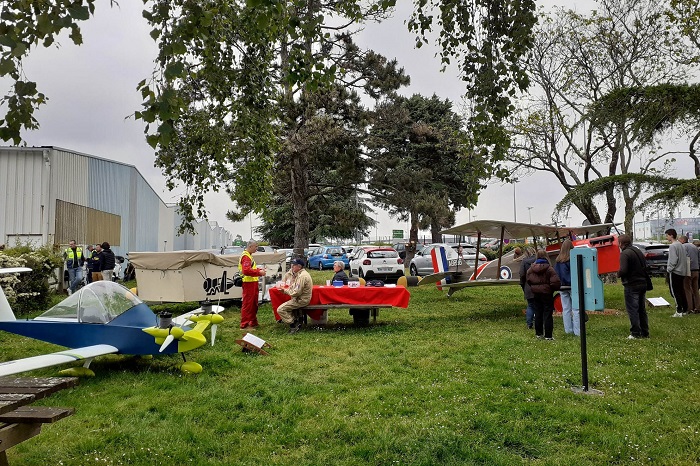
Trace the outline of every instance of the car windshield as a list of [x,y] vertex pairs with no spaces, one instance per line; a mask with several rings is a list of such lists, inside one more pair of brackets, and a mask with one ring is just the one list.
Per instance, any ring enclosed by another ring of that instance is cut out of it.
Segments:
[[374,250],[376,251],[371,251],[367,253],[368,258],[394,258],[398,257],[398,255],[397,251],[393,250]]

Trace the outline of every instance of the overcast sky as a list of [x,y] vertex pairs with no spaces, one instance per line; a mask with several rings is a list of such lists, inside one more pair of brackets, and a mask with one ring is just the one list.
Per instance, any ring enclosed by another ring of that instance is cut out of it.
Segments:
[[[28,78],[35,81],[50,101],[35,114],[41,126],[39,130],[22,134],[28,146],[56,146],[134,165],[166,203],[176,202],[179,192],[166,192],[164,176],[154,167],[155,153],[145,142],[142,122],[128,118],[141,104],[140,96],[136,91],[136,83],[150,75],[157,49],[149,35],[148,25],[141,15],[143,3],[127,1],[112,9],[106,2],[98,2],[94,18],[82,24],[84,44],[79,47],[63,36],[60,48],[36,49],[25,63],[25,72]],[[438,60],[434,58],[435,48],[414,49],[415,38],[407,31],[404,21],[410,16],[412,2],[402,0],[394,18],[378,26],[368,26],[359,39],[360,44],[399,61],[411,77],[411,86],[402,93],[409,95],[418,93],[429,97],[434,93],[443,98],[448,98],[459,105],[465,88],[454,70],[440,74]],[[554,178],[542,174],[521,180],[516,186],[494,183],[482,192],[476,209],[460,212],[456,223],[463,223],[471,219],[498,219],[549,224],[554,206],[564,196],[564,190]],[[246,240],[250,235],[250,221],[235,223],[225,220],[225,213],[230,203],[224,194],[207,196],[208,219],[217,221],[235,235],[239,234]],[[379,228],[372,231],[371,238],[391,235],[392,230],[402,228],[407,235],[407,222],[397,222],[384,213],[379,213]],[[579,9],[591,5],[591,1],[566,2],[567,6]],[[580,224],[584,217],[577,211],[572,211],[569,224]]]

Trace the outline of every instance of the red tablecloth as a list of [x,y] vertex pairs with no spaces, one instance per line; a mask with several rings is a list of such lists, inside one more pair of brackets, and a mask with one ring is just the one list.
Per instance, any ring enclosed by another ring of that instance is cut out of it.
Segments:
[[[369,309],[374,305],[391,305],[395,307],[407,308],[409,303],[410,295],[407,289],[401,286],[391,287],[361,287],[351,288],[347,286],[340,287],[328,286],[313,286],[310,305],[339,304],[367,305]],[[292,298],[288,295],[275,288],[270,288],[270,298],[276,320],[278,320],[277,307]],[[308,315],[313,319],[318,320],[323,315],[323,310],[308,311]]]

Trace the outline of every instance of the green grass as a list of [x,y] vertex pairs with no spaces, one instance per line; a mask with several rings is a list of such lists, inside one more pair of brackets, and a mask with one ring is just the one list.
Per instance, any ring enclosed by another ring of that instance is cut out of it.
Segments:
[[[305,329],[297,335],[287,335],[287,327],[274,322],[269,303],[260,307],[258,336],[273,344],[269,357],[243,353],[234,340],[240,337],[238,308],[229,309],[217,336],[217,346],[200,348],[187,356],[205,366],[202,375],[186,376],[177,371],[178,356],[157,357],[149,361],[120,356],[103,357],[91,364],[98,376],[81,380],[76,388],[60,392],[36,404],[77,408],[75,415],[45,427],[41,435],[9,450],[9,464],[34,465],[367,465],[645,464],[690,465],[700,463],[700,341],[700,315],[674,319],[670,308],[650,309],[651,339],[627,341],[629,323],[624,311],[621,285],[605,285],[606,308],[619,309],[619,315],[592,315],[587,325],[589,387],[605,392],[603,396],[575,394],[571,388],[581,386],[580,339],[563,334],[561,319],[555,318],[555,342],[537,341],[524,324],[524,301],[519,287],[464,289],[448,299],[433,287],[412,288],[409,309],[382,310],[376,325],[355,329],[346,310],[331,310],[327,329]],[[49,345],[2,333],[0,337],[0,359],[7,360],[53,349]],[[656,279],[653,295],[671,300],[661,279]],[[330,273],[312,272],[316,282],[321,283]],[[34,375],[55,375],[56,370],[43,370]]]

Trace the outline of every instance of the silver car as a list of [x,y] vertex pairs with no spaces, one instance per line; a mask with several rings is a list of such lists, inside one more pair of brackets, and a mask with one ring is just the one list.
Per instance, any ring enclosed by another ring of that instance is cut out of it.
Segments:
[[[432,250],[440,247],[444,247],[446,251],[448,263],[450,267],[472,267],[476,256],[476,247],[471,245],[462,244],[463,251],[461,259],[458,254],[458,249],[460,245],[451,243],[433,243],[425,246],[419,250],[411,261],[409,267],[409,273],[413,276],[425,276],[435,273],[431,254]],[[479,262],[488,260],[484,254],[479,253]]]

